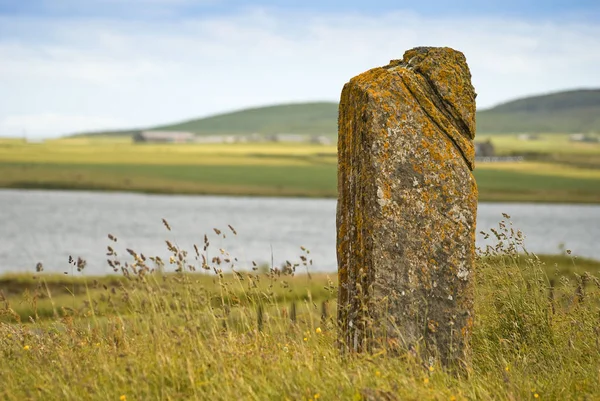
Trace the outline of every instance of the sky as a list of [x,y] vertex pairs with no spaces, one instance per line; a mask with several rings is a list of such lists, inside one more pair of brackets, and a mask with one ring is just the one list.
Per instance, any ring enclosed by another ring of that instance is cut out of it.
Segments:
[[417,46],[448,46],[465,53],[476,91],[478,110],[520,97],[572,89],[600,87],[600,1],[495,1],[441,0],[419,1],[322,1],[154,0],[0,0],[0,94],[0,137],[50,138],[79,132],[112,129],[142,128],[264,105],[310,101],[337,101],[344,83],[360,73],[402,57],[404,51]]

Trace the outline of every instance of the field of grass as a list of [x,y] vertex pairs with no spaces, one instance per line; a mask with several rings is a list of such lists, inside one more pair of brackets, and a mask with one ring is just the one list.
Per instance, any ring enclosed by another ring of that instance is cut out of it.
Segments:
[[574,168],[578,171],[587,170],[600,170],[600,143],[571,142],[568,135],[560,134],[550,134],[540,135],[538,140],[532,140],[526,141],[518,139],[517,135],[512,134],[508,135],[482,135],[479,140],[491,139],[499,155],[518,155],[525,156],[529,162],[542,162],[546,168],[561,169]]
[[[332,197],[337,195],[336,146],[276,143],[256,144],[133,144],[128,139],[95,137],[54,140],[41,143],[27,143],[16,140],[0,140],[0,188],[37,188],[135,191],[157,193]],[[475,173],[482,201],[528,201],[600,203],[600,144],[582,144],[568,142],[566,135],[543,136],[539,141],[519,141],[514,135],[492,137],[497,150],[501,154],[527,153],[531,161],[520,163],[477,163]]]
[[484,141],[488,139],[492,140],[497,153],[501,155],[526,154],[553,155],[553,154],[584,155],[590,155],[600,157],[600,144],[591,142],[573,142],[569,140],[569,135],[563,134],[540,134],[536,140],[521,140],[517,134],[483,135],[476,136],[477,141]]
[[[472,341],[473,362],[466,371],[456,373],[411,352],[382,346],[371,354],[341,355],[336,345],[336,278],[323,275],[292,275],[295,266],[274,270],[238,271],[223,259],[196,263],[182,249],[172,248],[173,257],[157,271],[149,259],[133,252],[120,262],[125,275],[110,277],[83,277],[36,274],[0,277],[0,398],[4,400],[40,399],[49,400],[147,400],[158,399],[265,400],[342,400],[593,399],[600,397],[600,281],[600,263],[563,256],[538,257],[516,253],[521,242],[500,230],[502,242],[478,256],[475,280],[475,319]],[[204,273],[190,272],[188,266],[197,264]]]
[[[600,132],[600,90],[573,90],[518,99],[489,109],[478,110],[476,115],[477,133],[549,132],[553,133]],[[208,117],[189,120],[172,124],[143,128],[150,130],[164,130],[193,132],[199,135],[250,135],[254,133],[270,134],[289,133],[335,136],[337,131],[338,102],[312,102],[307,103],[283,104],[240,110]],[[93,133],[95,135],[130,136],[136,131],[128,130]]]
[[[143,128],[148,130],[181,131],[192,132],[202,136],[225,135],[251,135],[255,133],[266,135],[285,133],[308,135],[323,135],[331,137],[335,137],[337,130],[337,124],[338,104],[334,102],[312,102],[306,103],[283,104],[245,109],[202,118],[195,119],[158,126]],[[93,133],[83,133],[78,136],[99,135],[116,137],[123,136],[129,137],[136,131],[128,130],[108,131]]]

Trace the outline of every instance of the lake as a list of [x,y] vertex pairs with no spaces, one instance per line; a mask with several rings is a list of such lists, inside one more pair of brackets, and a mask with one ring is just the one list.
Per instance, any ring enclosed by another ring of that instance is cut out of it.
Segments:
[[[84,273],[98,275],[112,273],[106,261],[106,248],[109,244],[120,254],[123,261],[130,261],[126,247],[148,256],[158,256],[168,261],[167,239],[194,255],[193,245],[197,244],[202,249],[204,234],[209,236],[208,258],[219,255],[221,248],[238,258],[240,268],[248,268],[252,261],[280,265],[287,260],[296,264],[304,253],[301,246],[310,251],[307,257],[313,261],[312,271],[336,272],[335,237],[335,219],[336,201],[332,199],[315,199],[157,195],[117,193],[36,190],[0,190],[0,274],[8,272],[34,272],[37,263],[42,262],[45,271],[70,272],[69,256],[80,257],[88,261]],[[504,213],[510,214],[514,227],[526,235],[526,249],[538,253],[559,253],[561,245],[579,256],[600,259],[600,205],[521,204],[517,203],[479,203],[477,232],[497,226]],[[168,231],[161,222],[165,217],[173,231]],[[113,244],[108,238],[108,233],[117,236],[118,242]],[[485,245],[482,236],[478,233],[478,246]],[[237,236],[228,228],[229,224],[236,230]],[[221,230],[222,235],[217,235],[213,228]]]

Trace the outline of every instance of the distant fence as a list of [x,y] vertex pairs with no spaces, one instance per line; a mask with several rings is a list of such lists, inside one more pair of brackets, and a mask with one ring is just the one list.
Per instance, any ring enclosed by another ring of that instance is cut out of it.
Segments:
[[524,161],[524,157],[522,156],[488,156],[486,157],[477,157],[475,158],[476,162],[482,162],[486,163],[491,162],[519,162]]

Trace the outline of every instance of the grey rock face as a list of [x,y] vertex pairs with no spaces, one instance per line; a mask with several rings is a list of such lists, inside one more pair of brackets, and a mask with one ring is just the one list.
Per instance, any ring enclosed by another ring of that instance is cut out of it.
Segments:
[[389,350],[412,349],[428,359],[437,359],[446,365],[468,363],[470,334],[473,322],[473,298],[472,279],[474,263],[477,187],[471,171],[474,167],[475,95],[469,70],[463,54],[448,48],[417,48],[406,52],[402,60],[392,60],[388,66],[373,69],[353,78],[343,88],[339,110],[337,244],[339,285],[338,316],[342,331],[340,338],[343,348],[350,351],[361,351],[385,348]]

